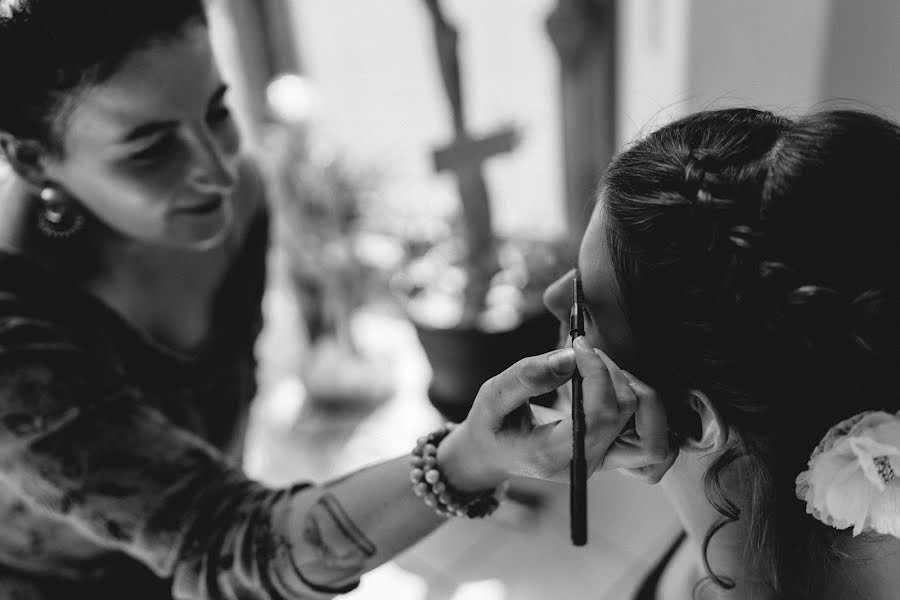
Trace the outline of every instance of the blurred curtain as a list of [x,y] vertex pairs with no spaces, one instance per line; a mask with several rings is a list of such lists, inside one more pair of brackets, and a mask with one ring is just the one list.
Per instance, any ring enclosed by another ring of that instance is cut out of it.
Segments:
[[236,111],[239,123],[245,135],[245,142],[250,148],[259,147],[263,126],[268,120],[265,98],[266,86],[277,74],[289,72],[296,73],[301,72],[301,63],[294,22],[294,16],[289,0],[207,0],[212,40],[224,76],[233,88],[232,103]]

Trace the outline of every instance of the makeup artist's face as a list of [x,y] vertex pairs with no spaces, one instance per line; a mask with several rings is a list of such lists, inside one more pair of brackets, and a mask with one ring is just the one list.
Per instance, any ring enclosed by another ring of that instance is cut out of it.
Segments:
[[224,99],[226,88],[214,61],[207,29],[201,24],[192,24],[179,35],[131,53],[109,79],[90,88],[75,103],[63,134],[64,156],[47,162],[47,179],[89,209],[100,220],[127,239],[185,249],[206,249],[224,239],[233,221],[233,207],[239,151],[239,136]]
[[[607,243],[606,221],[601,199],[594,211],[581,244],[577,264],[581,275],[585,302],[585,334],[589,343],[605,352],[622,368],[629,368],[636,352],[635,340],[626,320],[619,287]],[[550,285],[544,295],[544,304],[560,320],[562,336],[567,336],[569,329],[569,316],[573,301],[573,285],[574,269]]]

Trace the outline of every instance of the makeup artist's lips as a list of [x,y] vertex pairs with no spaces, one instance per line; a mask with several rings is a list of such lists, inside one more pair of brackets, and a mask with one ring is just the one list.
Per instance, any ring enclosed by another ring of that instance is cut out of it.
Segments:
[[182,206],[176,206],[173,210],[173,212],[201,216],[209,214],[214,212],[220,208],[223,202],[223,195],[217,195],[201,203]]

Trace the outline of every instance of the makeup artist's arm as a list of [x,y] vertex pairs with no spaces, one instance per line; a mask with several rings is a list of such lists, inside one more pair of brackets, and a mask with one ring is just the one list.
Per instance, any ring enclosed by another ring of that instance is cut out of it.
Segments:
[[[404,457],[367,467],[329,483],[304,490],[294,498],[282,530],[287,532],[296,570],[307,586],[336,592],[352,587],[361,575],[392,558],[446,521],[414,495],[410,481],[410,457]],[[566,350],[524,359],[483,385],[466,420],[452,431],[438,447],[438,463],[447,481],[462,492],[493,489],[514,474],[547,475],[560,471],[569,461],[571,441],[561,435],[549,436],[554,425],[541,425],[531,418],[527,402],[530,397],[554,390],[570,379],[575,367],[574,351]]]
[[[585,379],[584,387],[589,474],[602,463],[606,452],[635,411],[637,400],[628,386],[617,385],[619,376],[608,368],[602,356],[580,342],[573,348],[522,360],[483,385],[466,420],[438,446],[438,463],[450,485],[467,492],[493,488],[513,475],[550,479],[565,479],[572,450],[572,424],[566,413],[531,408],[527,399],[557,388],[571,378],[576,360]],[[309,584],[336,591],[354,583],[359,576],[391,558],[444,522],[411,491],[408,456],[364,469],[323,486],[306,490],[295,498],[287,526],[297,570]]]
[[[608,357],[588,347],[580,337],[574,347],[522,360],[483,385],[466,420],[456,428],[438,445],[437,462],[448,483],[464,492],[492,489],[513,475],[566,481],[572,453],[572,424],[568,413],[530,406],[529,399],[557,388],[570,380],[576,363],[584,378],[584,402],[587,428],[586,443],[589,474],[598,468],[639,404],[638,398]],[[413,494],[409,478],[411,461],[408,456],[371,466],[323,485],[304,489],[293,497],[282,515],[275,522],[275,529],[288,537],[283,547],[289,549],[294,576],[307,588],[328,594],[352,589],[362,575],[392,558],[445,522]],[[667,440],[664,417],[643,430],[643,448],[652,449]],[[633,456],[623,457],[616,466],[631,466],[645,459],[636,449]],[[660,406],[647,404],[647,409],[661,413]]]

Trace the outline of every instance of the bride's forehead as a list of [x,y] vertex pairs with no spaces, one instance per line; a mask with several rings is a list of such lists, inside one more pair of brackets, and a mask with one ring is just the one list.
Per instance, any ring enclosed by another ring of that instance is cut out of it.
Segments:
[[580,247],[578,264],[586,287],[594,288],[594,296],[605,303],[616,297],[619,287],[615,275],[615,269],[609,249],[608,238],[608,218],[602,204],[602,197],[596,204],[593,210]]
[[605,254],[606,240],[607,217],[606,212],[603,207],[603,198],[601,195],[595,203],[591,211],[590,216],[581,245],[581,253],[588,255],[581,258],[589,260],[596,260],[597,253],[601,251]]

